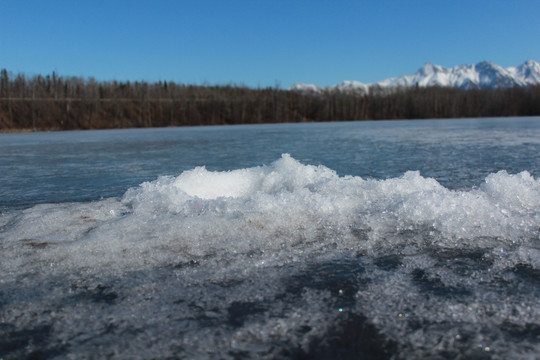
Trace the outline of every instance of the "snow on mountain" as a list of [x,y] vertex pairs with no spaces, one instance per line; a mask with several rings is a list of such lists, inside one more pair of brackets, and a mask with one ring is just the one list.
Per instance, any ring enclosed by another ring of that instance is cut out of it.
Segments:
[[408,87],[417,85],[421,86],[446,86],[450,79],[451,73],[449,70],[441,66],[432,64],[428,62],[414,74],[399,77],[391,78],[373,84],[382,87]]
[[488,89],[507,88],[516,86],[523,87],[534,85],[540,85],[540,64],[532,59],[516,67],[504,68],[494,63],[485,61],[471,65],[461,65],[449,68],[433,64],[428,62],[414,74],[391,78],[374,83],[366,84],[356,81],[345,81],[340,84],[325,88],[309,84],[295,84],[289,89],[305,93],[313,93],[320,94],[324,92],[349,92],[368,93],[370,88],[374,87],[379,88],[410,87],[415,86],[428,87],[432,86],[449,87],[464,89]]
[[514,78],[515,77],[527,85],[535,85],[540,84],[540,64],[533,60],[530,60],[517,67],[512,67],[507,69],[513,74]]
[[291,86],[288,90],[314,95],[331,92],[352,92],[367,93],[369,90],[369,85],[362,83],[358,81],[350,81],[346,80],[339,84],[329,87],[320,87],[313,84],[297,83]]
[[369,90],[369,85],[358,81],[354,81],[346,80],[339,84],[335,85],[331,87],[330,88],[331,91],[350,92],[360,92],[367,93]]
[[318,94],[322,93],[324,88],[314,85],[315,84],[296,83],[289,88],[290,91],[293,91],[308,94]]

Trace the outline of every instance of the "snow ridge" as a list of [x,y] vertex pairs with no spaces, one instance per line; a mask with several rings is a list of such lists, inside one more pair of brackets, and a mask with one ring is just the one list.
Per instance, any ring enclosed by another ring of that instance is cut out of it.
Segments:
[[320,94],[327,92],[352,92],[362,94],[368,93],[373,88],[383,89],[387,88],[420,86],[427,87],[435,86],[460,88],[465,90],[472,89],[495,89],[515,87],[526,87],[540,84],[540,64],[533,60],[529,60],[518,66],[505,68],[491,62],[484,61],[471,65],[459,65],[452,68],[448,68],[428,62],[414,74],[386,79],[375,83],[367,84],[357,81],[346,81],[330,87],[321,87],[311,84],[296,83],[289,90],[303,93]]

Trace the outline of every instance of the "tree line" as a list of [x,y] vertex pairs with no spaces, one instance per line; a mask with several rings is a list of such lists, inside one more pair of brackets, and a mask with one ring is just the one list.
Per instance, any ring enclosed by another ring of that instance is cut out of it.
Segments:
[[452,88],[430,87],[395,88],[391,89],[371,88],[369,94],[350,92],[340,92],[327,90],[316,94],[303,93],[272,87],[254,89],[245,86],[233,85],[208,86],[179,84],[165,81],[152,82],[138,81],[132,82],[100,81],[90,78],[60,76],[54,72],[46,76],[38,75],[28,77],[24,74],[13,74],[4,69],[0,72],[0,130],[59,130],[210,125],[363,120],[522,116],[540,116],[540,86],[491,90],[463,90]]

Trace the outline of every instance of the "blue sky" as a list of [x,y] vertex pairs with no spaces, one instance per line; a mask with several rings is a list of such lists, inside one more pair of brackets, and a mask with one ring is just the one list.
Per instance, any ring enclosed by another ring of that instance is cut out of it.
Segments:
[[64,76],[94,77],[99,80],[169,80],[191,84],[235,84],[253,87],[279,86],[284,89],[297,82],[312,83],[322,86],[332,85],[346,80],[356,80],[368,83],[391,77],[413,73],[427,61],[448,67],[488,60],[505,67],[518,65],[529,59],[540,61],[540,0],[430,0],[388,1],[292,0],[252,1],[176,0],[91,0],[0,0],[0,67],[15,73],[48,74],[54,71]]

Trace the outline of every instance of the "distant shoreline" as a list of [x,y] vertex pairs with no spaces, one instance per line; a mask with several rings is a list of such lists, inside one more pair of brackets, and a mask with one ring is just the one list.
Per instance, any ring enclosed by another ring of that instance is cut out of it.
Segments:
[[75,131],[115,130],[144,129],[156,129],[179,128],[201,127],[220,126],[237,126],[254,125],[291,124],[308,124],[325,123],[360,122],[385,122],[390,121],[394,122],[416,120],[420,121],[424,120],[428,121],[433,120],[449,120],[486,119],[490,118],[494,119],[501,118],[499,119],[510,118],[529,118],[540,117],[540,115],[535,115],[531,116],[500,116],[478,117],[439,118],[406,119],[388,119],[366,120],[342,120],[330,121],[290,122],[268,123],[227,124],[205,125],[181,125],[177,126],[149,127],[135,127],[113,128],[89,129],[74,129],[66,130],[58,128],[42,129],[0,129],[0,134],[13,134],[36,133],[56,132]]
[[238,86],[199,86],[178,84],[173,82],[121,82],[113,81],[99,82],[95,80],[70,77],[65,78],[53,73],[44,77],[40,75],[28,78],[21,74],[15,76],[3,70],[0,85],[0,132],[138,128],[220,125],[349,121],[501,117],[540,116],[540,86],[520,87],[492,90],[480,89],[462,90],[454,88],[432,87],[416,87],[381,89],[364,93],[352,91],[329,91],[313,94],[281,89],[274,87],[255,89]]

